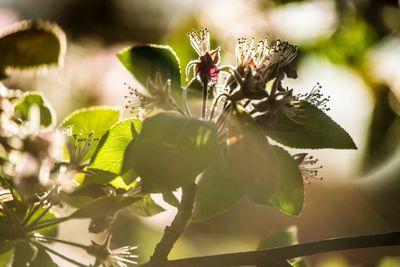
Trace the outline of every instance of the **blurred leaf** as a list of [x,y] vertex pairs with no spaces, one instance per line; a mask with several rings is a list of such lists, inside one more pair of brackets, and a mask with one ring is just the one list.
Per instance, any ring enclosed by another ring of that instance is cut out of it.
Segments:
[[164,211],[166,210],[154,202],[150,195],[146,195],[137,201],[127,209],[126,208],[126,212],[133,214],[139,215],[145,217],[147,217],[155,215]]
[[118,176],[117,174],[99,169],[91,168],[89,168],[85,171],[87,172],[84,176],[83,182],[81,183],[81,187],[87,186],[89,184],[105,184],[113,180]]
[[277,146],[272,146],[272,149],[275,161],[278,176],[278,180],[276,190],[271,200],[272,204],[281,210],[281,211],[291,215],[300,215],[304,205],[304,184],[302,175],[298,167],[297,163],[290,155],[287,151]]
[[178,207],[180,203],[179,202],[179,201],[175,195],[174,196],[173,192],[167,191],[168,192],[163,192],[162,195],[164,201],[172,206],[177,207]]
[[[127,191],[137,186],[138,182],[136,181],[134,181],[128,184],[126,183],[125,182],[126,178],[125,181],[120,175],[110,182],[110,185],[114,187],[116,189],[122,189],[126,191]],[[129,175],[130,178],[133,175]]]
[[23,121],[28,121],[30,116],[31,109],[34,105],[39,109],[40,115],[40,125],[46,127],[50,127],[55,125],[56,121],[56,116],[53,108],[49,102],[41,92],[28,92],[23,94],[21,98],[15,103],[14,110],[15,116]]
[[234,204],[238,200],[243,196],[243,194],[238,187],[229,167],[226,152],[221,146],[213,163],[203,172],[198,186],[193,218],[196,221],[210,218],[224,211]]
[[287,228],[274,231],[268,234],[263,240],[259,242],[257,249],[261,250],[279,247],[284,247],[292,245],[298,244],[298,234],[297,227],[295,226],[291,226]]
[[[2,239],[1,237],[0,242],[0,255],[4,255],[3,254],[8,252],[16,246],[15,241],[11,241],[6,239]],[[5,225],[7,224],[2,224],[1,227],[2,228],[8,227]],[[0,261],[1,263],[1,259]],[[1,264],[0,266],[2,266]]]
[[274,159],[270,147],[266,138],[257,124],[245,111],[235,110],[230,118],[228,132],[228,160],[230,161],[231,171],[236,179],[238,185],[247,198],[253,202],[259,204],[268,205],[270,199],[274,193],[277,182],[277,175],[274,166]]
[[[107,132],[102,138],[100,142],[92,159],[92,162],[89,168],[93,168],[113,173],[117,175],[120,175],[127,171],[132,169],[132,167],[129,168],[125,166],[123,171],[123,163],[126,162],[124,158],[129,157],[130,153],[130,149],[128,147],[135,138],[134,133],[138,133],[141,131],[142,123],[139,119],[127,119],[116,124],[110,128]],[[131,174],[136,178],[137,176],[132,173]],[[134,131],[133,133],[132,127],[134,127]]]
[[21,241],[19,242],[18,242],[15,248],[15,252],[14,253],[12,267],[16,267],[29,266],[28,264],[30,263],[35,256],[36,252],[36,248],[32,247],[32,245],[31,245],[25,241]]
[[141,83],[146,87],[147,78],[155,79],[156,73],[160,74],[163,81],[171,80],[171,95],[174,99],[180,108],[184,109],[184,104],[182,95],[180,63],[178,58],[172,48],[168,46],[149,44],[151,45],[140,45],[127,48],[119,52],[117,56],[120,61],[129,72]]
[[58,266],[47,253],[44,249],[39,247],[38,250],[37,254],[34,260],[30,263],[29,267],[56,267]]
[[335,34],[330,38],[322,42],[318,43],[317,47],[313,48],[314,51],[318,51],[334,63],[353,66],[359,65],[365,58],[369,50],[377,39],[377,35],[373,28],[368,25],[361,17],[359,17],[351,23],[343,24]]
[[318,149],[323,148],[346,149],[357,149],[356,145],[349,134],[345,130],[322,111],[315,106],[305,101],[301,101],[300,108],[302,111],[301,115],[295,119],[299,122],[295,122],[284,115],[282,112],[278,111],[276,122],[268,125],[262,123],[264,114],[255,118],[263,127],[267,135],[282,144],[290,147],[299,148]]
[[15,70],[33,69],[34,70],[40,67],[45,67],[58,64],[62,61],[65,54],[66,46],[66,38],[64,32],[55,24],[43,21],[36,22],[24,21],[13,25],[0,39],[0,72],[8,69]]
[[108,229],[113,223],[115,218],[114,213],[113,215],[97,217],[96,218],[92,218],[89,225],[88,231],[91,233],[97,234],[102,232]]
[[132,150],[132,163],[135,170],[142,179],[143,186],[142,191],[152,193],[170,191],[182,186],[192,183],[195,179],[209,164],[213,159],[216,150],[217,140],[216,127],[214,123],[199,120],[194,118],[187,118],[174,113],[160,113],[144,121],[142,132],[133,143]]
[[105,197],[101,197],[94,200],[86,204],[81,207],[76,211],[69,216],[68,215],[68,219],[81,218],[96,218],[113,214],[122,209],[131,205],[140,199],[135,197],[111,196],[107,196]]
[[387,86],[383,86],[374,91],[374,105],[369,126],[367,143],[365,153],[363,154],[362,171],[366,173],[374,169],[389,159],[394,156],[400,143],[400,138],[399,134],[400,126],[400,117],[393,110],[390,105],[389,100],[391,92]]
[[380,261],[378,267],[400,267],[400,259],[396,258],[386,257]]
[[[0,252],[0,266],[10,266],[7,264],[9,264],[11,260],[14,253],[14,249],[12,249],[14,248],[10,249],[4,252]],[[0,244],[1,246],[1,241]]]
[[[81,137],[88,137],[91,131],[94,131],[93,139],[100,139],[110,128],[112,126],[117,123],[120,117],[120,109],[116,108],[109,107],[103,106],[93,107],[80,109],[75,111],[71,114],[61,123],[60,128],[67,128],[68,126],[72,126],[72,134],[79,136],[81,132]],[[91,149],[84,159],[87,160],[92,156],[95,150],[94,147],[93,145]]]

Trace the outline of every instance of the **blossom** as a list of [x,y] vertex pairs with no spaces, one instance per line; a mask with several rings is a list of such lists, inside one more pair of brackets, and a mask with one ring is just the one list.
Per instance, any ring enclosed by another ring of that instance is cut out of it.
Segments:
[[96,257],[96,262],[94,266],[113,267],[126,267],[130,265],[134,265],[138,264],[138,255],[134,254],[134,252],[137,248],[137,246],[125,246],[112,250],[108,247],[110,246],[111,234],[103,244],[98,244],[92,241],[92,245],[87,247],[86,251],[90,254]]
[[216,83],[218,79],[220,70],[218,66],[220,58],[220,49],[219,47],[213,50],[210,50],[210,35],[208,29],[198,31],[192,30],[188,35],[190,39],[190,42],[193,48],[197,53],[199,57],[197,60],[190,61],[186,67],[186,76],[189,77],[190,68],[194,68],[194,76],[199,78],[203,83]]
[[310,183],[310,180],[313,179],[322,180],[323,178],[318,176],[318,175],[319,170],[324,166],[320,165],[315,166],[318,162],[318,159],[316,159],[312,156],[308,155],[308,153],[299,153],[297,154],[291,155],[298,164],[299,168],[304,180],[306,183]]
[[90,150],[93,142],[98,140],[94,138],[93,139],[94,131],[90,132],[87,137],[83,137],[83,133],[81,130],[78,134],[74,134],[71,126],[64,129],[64,134],[66,138],[66,146],[69,156],[69,162],[73,165],[78,166],[82,164]]
[[[239,85],[239,89],[232,96],[232,98],[235,102],[244,98],[259,100],[270,96],[266,90],[266,84],[275,78],[279,81],[282,79],[284,74],[291,78],[296,78],[297,76],[295,72],[289,68],[288,64],[297,56],[297,47],[286,42],[283,42],[278,39],[274,44],[270,44],[267,38],[260,40],[255,46],[254,37],[249,43],[246,38],[240,38],[237,42],[235,50],[236,58],[236,68],[229,68],[233,75],[234,80],[228,78],[228,85],[234,81]],[[278,91],[279,90],[283,89],[280,83],[276,83]]]
[[327,106],[327,102],[329,102],[330,98],[330,96],[326,97],[325,98],[321,92],[322,87],[318,82],[311,90],[311,91],[305,94],[301,94],[297,97],[301,100],[306,101],[315,106],[325,111],[329,111],[331,109]]
[[138,113],[139,110],[143,109],[147,110],[151,110],[155,108],[161,108],[165,110],[170,110],[176,108],[176,104],[174,100],[171,95],[171,80],[169,79],[164,82],[161,76],[157,71],[154,81],[148,78],[146,84],[147,93],[140,92],[136,89],[129,86],[128,89],[128,93],[125,97],[128,101],[124,108],[128,109],[132,113]]

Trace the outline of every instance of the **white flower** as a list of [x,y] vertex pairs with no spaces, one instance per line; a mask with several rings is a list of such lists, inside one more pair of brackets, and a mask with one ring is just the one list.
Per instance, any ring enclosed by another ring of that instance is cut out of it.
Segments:
[[69,156],[69,160],[71,164],[77,165],[77,166],[82,164],[86,155],[87,155],[90,150],[91,146],[93,142],[91,141],[97,141],[97,140],[93,138],[94,133],[92,130],[89,134],[87,138],[86,138],[82,136],[84,134],[80,130],[79,135],[73,134],[72,127],[70,126],[64,129],[64,134],[66,137],[66,145]]
[[139,255],[135,255],[134,252],[137,248],[137,246],[126,246],[112,250],[109,250],[109,254],[101,264],[101,266],[108,267],[126,267],[130,265],[131,264],[135,265],[138,264],[137,260]]

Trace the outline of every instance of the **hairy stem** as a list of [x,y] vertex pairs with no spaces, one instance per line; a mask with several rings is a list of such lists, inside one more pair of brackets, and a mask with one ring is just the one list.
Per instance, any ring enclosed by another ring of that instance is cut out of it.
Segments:
[[180,205],[178,208],[178,211],[171,225],[165,228],[163,237],[157,245],[153,254],[151,258],[148,266],[160,266],[160,264],[167,262],[167,258],[175,243],[178,239],[183,233],[187,224],[190,220],[192,216],[193,209],[196,193],[197,184],[193,183],[193,184],[186,186],[182,188],[182,197]]
[[237,266],[258,265],[262,266],[266,264],[270,265],[276,263],[283,262],[288,259],[321,253],[345,250],[366,248],[375,247],[396,246],[400,246],[400,232],[392,232],[390,233],[386,233],[346,237],[330,239],[307,243],[284,247],[264,250],[226,254],[189,258],[169,261],[159,266],[168,267],[185,267],[189,266],[194,267],[212,267]]
[[207,105],[208,95],[208,83],[207,81],[203,81],[203,87],[202,106],[202,110],[201,117],[203,120],[206,116]]

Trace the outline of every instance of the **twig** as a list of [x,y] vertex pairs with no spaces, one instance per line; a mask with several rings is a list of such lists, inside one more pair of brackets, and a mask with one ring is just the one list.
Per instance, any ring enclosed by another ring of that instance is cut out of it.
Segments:
[[157,245],[148,265],[149,266],[159,266],[167,261],[168,254],[169,254],[175,243],[182,234],[185,228],[192,216],[193,207],[195,199],[197,186],[194,182],[193,184],[186,186],[182,188],[182,199],[176,215],[171,225],[166,227],[164,233],[163,237]]
[[400,245],[400,232],[392,232],[390,233],[386,233],[336,238],[284,247],[269,249],[265,250],[245,252],[225,254],[181,259],[168,261],[158,267],[169,267],[212,267],[256,265],[270,264],[276,262],[282,262],[283,260],[315,254],[329,252],[354,249],[368,248],[373,247],[396,246]]

